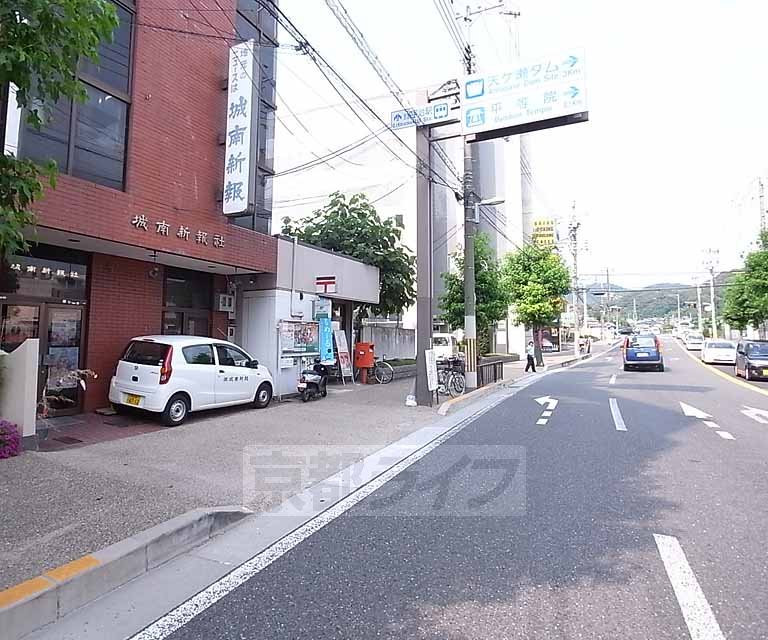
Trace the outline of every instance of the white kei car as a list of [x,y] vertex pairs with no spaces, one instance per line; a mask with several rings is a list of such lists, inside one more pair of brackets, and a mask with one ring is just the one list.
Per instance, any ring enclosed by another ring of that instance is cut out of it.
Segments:
[[136,408],[159,414],[163,423],[170,426],[180,425],[190,412],[242,404],[251,404],[257,408],[269,406],[273,392],[273,379],[268,369],[239,347],[223,340],[192,336],[155,335],[133,338],[118,363],[110,384],[109,399],[116,411],[122,413],[127,408]]
[[700,356],[702,361],[709,364],[736,364],[736,347],[735,343],[727,340],[705,340]]

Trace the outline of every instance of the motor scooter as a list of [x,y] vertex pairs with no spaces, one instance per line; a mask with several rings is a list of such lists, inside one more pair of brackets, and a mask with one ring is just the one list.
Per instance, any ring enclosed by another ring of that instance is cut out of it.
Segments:
[[313,368],[303,370],[298,382],[297,389],[301,396],[303,403],[315,398],[327,396],[327,383],[329,375],[328,368],[320,362],[320,358],[315,358]]

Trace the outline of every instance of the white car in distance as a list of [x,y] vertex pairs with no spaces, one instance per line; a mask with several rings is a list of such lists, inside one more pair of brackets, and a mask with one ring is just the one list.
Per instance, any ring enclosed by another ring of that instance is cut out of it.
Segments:
[[703,348],[704,340],[703,335],[691,332],[686,335],[684,339],[684,343],[687,350],[691,351],[694,350],[700,350]]
[[123,413],[128,408],[140,409],[159,414],[162,422],[170,427],[181,424],[190,412],[249,403],[259,409],[269,405],[273,392],[273,379],[268,369],[239,347],[224,340],[193,336],[154,335],[135,338],[131,340],[119,362],[110,383],[109,398],[116,412]]
[[705,340],[700,356],[702,361],[709,364],[735,364],[736,360],[736,346],[734,342],[726,340]]

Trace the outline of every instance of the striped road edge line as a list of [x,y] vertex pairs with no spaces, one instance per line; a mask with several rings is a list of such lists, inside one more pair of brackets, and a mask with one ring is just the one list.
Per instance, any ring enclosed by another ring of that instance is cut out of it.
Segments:
[[133,636],[129,640],[162,640],[170,635],[305,540],[362,501],[406,469],[411,466],[480,417],[511,396],[505,395],[463,420],[453,427],[332,506],[271,545],[261,552]]

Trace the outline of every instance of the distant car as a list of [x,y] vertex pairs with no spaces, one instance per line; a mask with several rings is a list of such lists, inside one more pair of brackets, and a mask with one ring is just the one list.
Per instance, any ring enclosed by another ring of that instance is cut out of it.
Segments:
[[138,337],[131,340],[119,361],[109,389],[109,399],[116,412],[121,413],[128,408],[136,408],[159,414],[163,423],[170,426],[180,425],[190,412],[207,409],[250,403],[257,408],[263,408],[270,404],[273,392],[273,379],[268,369],[239,347],[224,340],[192,336],[155,335]]
[[664,364],[661,346],[659,339],[655,336],[651,334],[643,334],[630,336],[626,338],[623,346],[623,365],[624,371],[628,371],[632,369],[649,368],[664,372]]
[[704,337],[700,334],[690,332],[686,335],[684,339],[684,343],[687,350],[691,351],[696,350],[702,350],[704,343]]
[[700,356],[702,361],[709,364],[735,364],[736,360],[736,345],[732,341],[720,340],[705,340]]
[[736,349],[736,362],[734,366],[734,372],[737,377],[742,376],[748,380],[768,378],[768,341],[764,340],[749,340],[738,342]]
[[631,327],[625,326],[626,327],[621,327],[619,330],[619,334],[622,335],[630,335],[633,333],[633,329]]
[[456,338],[451,333],[434,333],[432,343],[436,358],[439,361],[444,361],[455,356],[458,350]]

